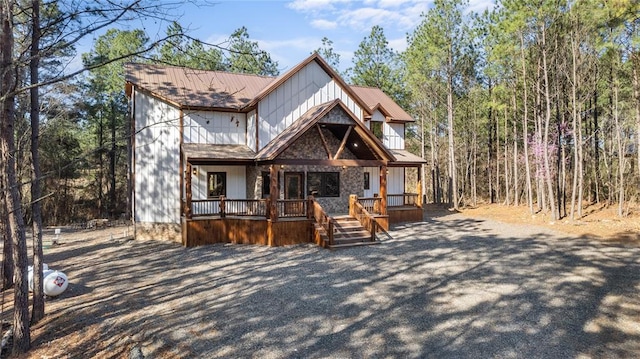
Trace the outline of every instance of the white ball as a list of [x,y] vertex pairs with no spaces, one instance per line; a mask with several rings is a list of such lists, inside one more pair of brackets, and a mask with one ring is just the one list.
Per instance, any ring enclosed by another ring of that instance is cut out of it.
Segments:
[[44,294],[48,296],[57,296],[63,293],[67,289],[68,285],[68,280],[67,276],[62,272],[58,271],[54,271],[48,274],[44,279],[43,285],[44,289]]

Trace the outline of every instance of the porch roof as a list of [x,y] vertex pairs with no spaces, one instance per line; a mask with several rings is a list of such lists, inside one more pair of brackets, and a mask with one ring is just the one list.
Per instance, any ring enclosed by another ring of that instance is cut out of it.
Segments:
[[315,125],[319,123],[323,117],[336,107],[340,107],[350,117],[353,122],[354,132],[353,136],[358,136],[361,140],[372,152],[377,158],[386,161],[394,161],[395,159],[392,153],[368,130],[344,104],[339,98],[334,100],[315,106],[310,109],[265,146],[255,157],[258,160],[273,160],[278,156],[296,140]]
[[212,163],[212,162],[225,164],[226,163],[253,162],[255,156],[255,152],[245,145],[229,145],[211,144],[189,143],[182,144],[182,148],[185,160],[193,164]]
[[393,162],[389,162],[389,166],[395,166],[416,165],[420,165],[428,162],[419,156],[413,154],[406,150],[396,149],[389,150],[397,160]]

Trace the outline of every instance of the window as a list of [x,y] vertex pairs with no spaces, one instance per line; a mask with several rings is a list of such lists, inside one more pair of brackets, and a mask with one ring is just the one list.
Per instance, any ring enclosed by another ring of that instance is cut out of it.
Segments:
[[364,172],[364,188],[365,190],[369,190],[370,188],[370,173],[368,172]]
[[[270,172],[266,171],[262,171],[262,198],[266,198],[270,197]],[[278,187],[280,184],[280,174],[278,171]]]
[[309,172],[307,175],[307,186],[309,194],[319,197],[340,197],[340,183],[339,172]]
[[383,122],[373,121],[371,121],[370,124],[370,128],[374,135],[382,141],[384,136],[383,135]]
[[207,172],[207,196],[210,198],[214,198],[222,196],[226,196],[226,172]]

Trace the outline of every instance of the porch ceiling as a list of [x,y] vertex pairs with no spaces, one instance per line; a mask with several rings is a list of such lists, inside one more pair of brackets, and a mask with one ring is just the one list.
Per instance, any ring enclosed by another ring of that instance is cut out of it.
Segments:
[[194,164],[217,163],[222,164],[244,162],[253,162],[255,156],[255,152],[245,145],[220,145],[212,144],[184,143],[182,147],[184,157],[187,162]]

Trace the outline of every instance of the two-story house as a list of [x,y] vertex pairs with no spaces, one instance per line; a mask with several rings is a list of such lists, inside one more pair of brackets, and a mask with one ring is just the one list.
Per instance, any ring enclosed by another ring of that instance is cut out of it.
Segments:
[[[404,149],[405,125],[414,119],[379,89],[348,85],[320,56],[315,53],[278,78],[146,64],[128,64],[126,68],[126,92],[130,99],[132,142],[131,168],[132,210],[137,237],[172,238],[188,246],[220,242],[278,245],[313,242],[323,245],[335,245],[375,240],[375,231],[387,230],[390,223],[422,220],[419,168],[425,161]],[[411,171],[418,182],[407,185],[407,171]]]

